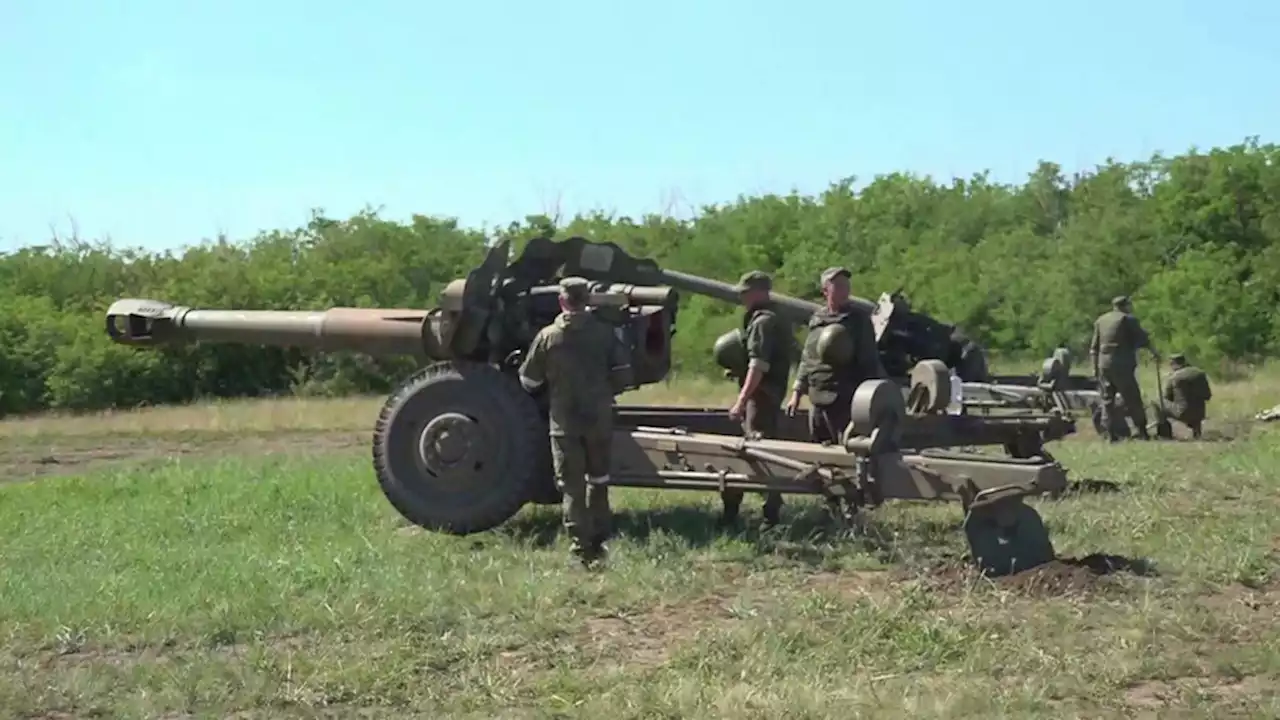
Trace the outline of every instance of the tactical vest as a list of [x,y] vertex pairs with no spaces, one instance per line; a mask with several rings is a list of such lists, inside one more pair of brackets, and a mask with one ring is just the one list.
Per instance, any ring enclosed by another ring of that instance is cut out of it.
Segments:
[[[814,313],[809,322],[809,331],[803,350],[803,367],[806,372],[810,399],[816,405],[826,405],[836,401],[838,397],[850,395],[861,383],[877,374],[877,369],[867,367],[867,354],[876,350],[859,347],[867,341],[863,324],[870,321],[856,308],[849,308],[838,314],[822,310]],[[823,358],[819,346],[823,328],[834,324],[842,325],[853,342],[853,350],[849,363],[839,366],[833,365]]]

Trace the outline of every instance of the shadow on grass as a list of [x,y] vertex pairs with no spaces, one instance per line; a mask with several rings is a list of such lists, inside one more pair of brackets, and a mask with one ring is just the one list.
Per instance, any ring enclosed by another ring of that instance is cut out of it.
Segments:
[[1121,493],[1125,488],[1116,482],[1092,478],[1083,478],[1079,480],[1070,481],[1067,487],[1057,498],[1089,494],[1104,494]]
[[[771,528],[762,526],[758,513],[744,506],[742,519],[737,526],[723,526],[718,512],[687,506],[646,510],[626,509],[615,511],[613,518],[614,536],[645,546],[664,536],[675,536],[691,549],[703,549],[723,541],[737,541],[750,547],[755,554],[780,556],[806,564],[819,565],[826,563],[834,552],[854,550],[868,554],[884,563],[895,563],[910,559],[953,557],[955,543],[962,540],[962,517],[944,521],[928,519],[914,521],[903,527],[876,515],[876,511],[863,511],[855,528],[845,528],[832,521],[824,506],[785,507],[782,524]],[[554,544],[562,530],[560,515],[554,508],[516,516],[499,531],[516,541],[544,549]]]

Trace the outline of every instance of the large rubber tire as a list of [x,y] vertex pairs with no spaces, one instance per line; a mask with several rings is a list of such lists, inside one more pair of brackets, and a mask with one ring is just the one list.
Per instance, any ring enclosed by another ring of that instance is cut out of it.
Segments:
[[535,483],[551,476],[548,427],[534,400],[511,377],[488,365],[468,362],[443,362],[426,367],[404,381],[386,401],[377,421],[372,446],[374,469],[383,493],[400,514],[422,528],[461,535],[485,531],[498,526],[516,514],[529,499]]

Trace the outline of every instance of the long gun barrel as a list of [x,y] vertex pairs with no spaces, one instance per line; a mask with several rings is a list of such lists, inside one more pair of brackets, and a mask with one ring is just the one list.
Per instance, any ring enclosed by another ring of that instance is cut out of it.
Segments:
[[202,341],[316,349],[328,351],[347,350],[376,355],[408,355],[422,358],[428,354],[431,334],[423,331],[429,315],[427,310],[399,309],[334,308],[324,311],[200,310],[147,299],[122,299],[112,304],[107,312],[106,327],[109,336],[117,343],[142,347],[152,347],[163,344]]
[[[675,288],[695,294],[707,296],[731,303],[738,303],[738,292],[733,285],[672,270],[663,270],[657,272],[661,282]],[[790,322],[801,325],[806,324],[814,312],[822,306],[813,302],[778,293],[772,293],[771,298],[775,309]],[[851,297],[850,301],[861,309],[868,313],[874,313],[878,305],[862,298]]]

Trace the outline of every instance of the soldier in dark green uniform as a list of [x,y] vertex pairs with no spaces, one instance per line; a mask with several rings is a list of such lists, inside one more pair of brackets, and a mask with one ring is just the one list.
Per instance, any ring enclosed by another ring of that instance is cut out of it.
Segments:
[[1212,391],[1206,374],[1198,368],[1188,363],[1182,352],[1170,356],[1169,365],[1172,372],[1165,380],[1162,393],[1165,403],[1163,408],[1153,402],[1153,413],[1157,419],[1174,419],[1186,425],[1191,431],[1194,439],[1201,438],[1203,420],[1205,419],[1207,402],[1212,399]]
[[[739,394],[729,413],[732,418],[743,422],[744,434],[770,438],[776,436],[778,422],[790,372],[795,340],[789,325],[769,308],[772,283],[770,276],[760,271],[753,271],[743,275],[737,287],[745,311],[742,323],[742,332],[748,360],[747,373],[742,380]],[[736,523],[744,493],[739,490],[727,490],[721,495],[724,508],[723,520],[726,525]],[[783,500],[780,493],[766,493],[763,511],[765,525],[778,524]]]
[[536,335],[520,368],[521,383],[528,392],[536,392],[545,385],[548,393],[550,438],[556,481],[564,496],[563,523],[572,540],[572,552],[588,565],[603,557],[612,519],[607,486],[610,471],[614,396],[616,388],[628,385],[629,360],[610,326],[587,312],[589,285],[582,278],[567,278],[561,282],[560,300],[561,314]]
[[1140,438],[1149,439],[1146,415],[1135,373],[1137,369],[1137,351],[1145,347],[1158,362],[1159,356],[1137,318],[1132,313],[1132,305],[1127,295],[1113,298],[1113,309],[1099,317],[1095,322],[1090,348],[1090,354],[1102,399],[1102,426],[1106,428],[1112,441],[1119,439],[1112,425],[1117,421],[1116,395],[1123,400],[1123,409],[1132,421]]
[[844,267],[831,267],[819,276],[826,304],[810,317],[808,335],[803,347],[800,365],[787,407],[788,414],[794,414],[802,396],[808,394],[812,408],[810,416],[810,434],[815,442],[838,443],[850,420],[850,403],[858,385],[867,380],[887,377],[879,353],[873,325],[869,314],[849,302],[851,273]]

